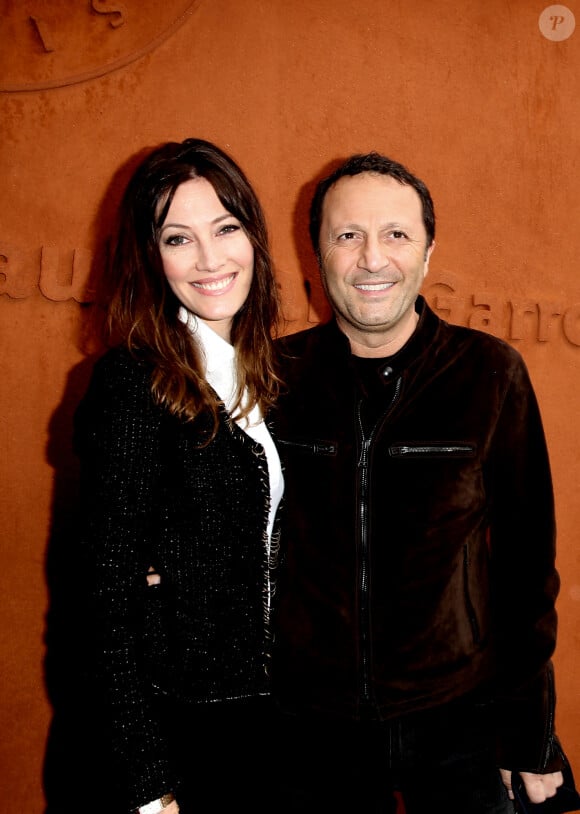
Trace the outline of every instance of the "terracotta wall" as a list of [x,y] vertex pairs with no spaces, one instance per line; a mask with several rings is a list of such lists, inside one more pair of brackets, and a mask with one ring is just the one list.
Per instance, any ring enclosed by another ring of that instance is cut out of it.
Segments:
[[402,161],[428,182],[438,212],[438,242],[425,292],[433,306],[450,320],[485,328],[511,341],[525,355],[539,396],[552,455],[559,524],[560,636],[556,658],[559,692],[558,727],[580,777],[580,550],[578,546],[580,461],[580,244],[578,179],[580,175],[580,30],[573,32],[573,13],[580,20],[578,0],[545,12],[546,0],[413,0],[163,0],[2,0],[0,7],[0,301],[1,371],[0,422],[2,595],[0,625],[0,785],[10,791],[10,810],[43,811],[42,769],[52,709],[44,682],[47,579],[62,588],[74,606],[74,550],[52,549],[51,532],[65,527],[74,492],[75,468],[70,443],[70,418],[92,365],[90,288],[120,189],[139,151],[165,140],[197,135],[217,142],[237,158],[255,184],[268,213],[289,331],[327,316],[307,241],[304,216],[313,178],[328,161],[351,152],[378,149]]

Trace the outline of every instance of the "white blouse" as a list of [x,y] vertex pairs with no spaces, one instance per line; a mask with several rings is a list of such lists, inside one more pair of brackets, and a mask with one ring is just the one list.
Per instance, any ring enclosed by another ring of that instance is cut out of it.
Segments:
[[[196,336],[202,348],[206,363],[206,379],[223,401],[227,410],[230,414],[236,388],[235,351],[234,347],[220,336],[206,323],[182,307],[179,316]],[[268,528],[268,539],[270,543],[275,515],[283,493],[284,483],[280,460],[277,450],[258,406],[256,404],[247,419],[235,419],[239,426],[243,430],[264,448],[267,460],[270,486],[270,502]]]

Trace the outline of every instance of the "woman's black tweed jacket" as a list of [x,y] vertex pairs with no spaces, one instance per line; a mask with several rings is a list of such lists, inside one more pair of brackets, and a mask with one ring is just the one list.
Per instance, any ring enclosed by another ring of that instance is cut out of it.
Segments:
[[[269,627],[268,586],[275,564],[266,547],[269,500],[268,470],[264,450],[222,412],[217,437],[203,446],[207,427],[202,420],[187,424],[154,403],[150,393],[150,369],[121,349],[112,349],[96,363],[91,383],[76,413],[75,444],[81,463],[82,542],[88,556],[92,636],[96,644],[94,670],[112,734],[113,750],[127,780],[129,806],[138,806],[175,787],[157,717],[155,697],[163,694],[188,704],[254,696],[268,692]],[[160,588],[146,588],[146,572],[152,564],[161,575]]]

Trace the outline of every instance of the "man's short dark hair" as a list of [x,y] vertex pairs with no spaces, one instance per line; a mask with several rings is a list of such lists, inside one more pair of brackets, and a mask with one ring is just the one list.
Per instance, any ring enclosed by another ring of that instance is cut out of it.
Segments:
[[321,261],[320,246],[320,229],[324,199],[329,189],[341,178],[348,176],[354,176],[366,172],[389,176],[403,185],[411,186],[418,194],[422,204],[423,220],[427,235],[427,248],[433,242],[435,235],[435,216],[434,207],[430,192],[424,182],[411,173],[404,165],[376,152],[371,152],[366,154],[355,154],[348,158],[330,174],[318,182],[310,207],[309,231],[311,240],[317,259]]

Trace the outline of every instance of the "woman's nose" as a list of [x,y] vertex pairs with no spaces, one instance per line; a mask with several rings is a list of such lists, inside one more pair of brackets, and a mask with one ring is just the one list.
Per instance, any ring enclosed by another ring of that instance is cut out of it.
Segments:
[[198,256],[196,262],[196,269],[199,271],[208,271],[210,272],[218,270],[223,264],[223,258],[221,250],[211,241],[207,241],[199,246]]

